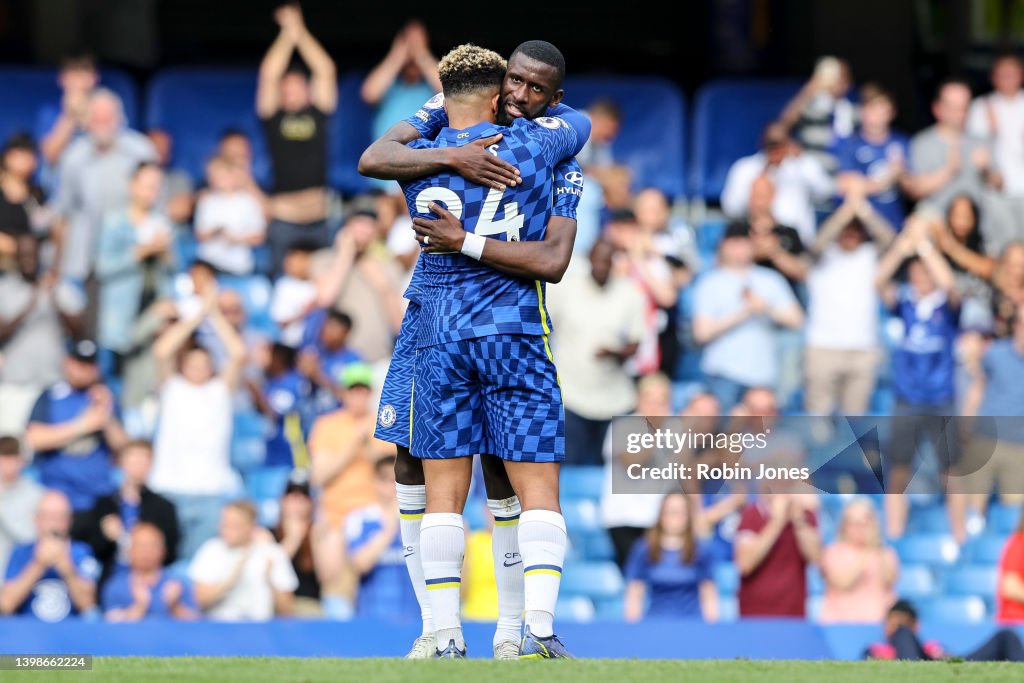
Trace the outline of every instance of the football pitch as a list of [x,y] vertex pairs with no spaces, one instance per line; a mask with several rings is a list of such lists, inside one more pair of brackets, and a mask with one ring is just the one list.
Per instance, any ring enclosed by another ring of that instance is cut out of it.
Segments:
[[450,683],[455,680],[519,683],[531,679],[545,683],[594,683],[639,680],[649,683],[696,681],[703,683],[848,683],[926,680],[932,683],[951,681],[982,683],[1022,680],[1024,665],[1003,663],[923,662],[874,662],[711,660],[594,660],[510,662],[483,660],[451,661],[406,661],[398,659],[256,658],[96,658],[92,671],[54,673],[49,671],[0,672],[0,682],[66,681],[70,683],[92,680],[105,682],[168,681],[196,683],[310,683],[346,681],[372,681],[376,683]]

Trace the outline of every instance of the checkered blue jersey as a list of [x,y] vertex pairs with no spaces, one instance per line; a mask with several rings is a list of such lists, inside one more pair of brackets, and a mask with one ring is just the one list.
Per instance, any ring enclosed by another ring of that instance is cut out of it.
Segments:
[[[488,150],[520,169],[522,184],[499,190],[475,184],[453,173],[443,173],[401,184],[412,217],[434,218],[427,207],[432,200],[440,203],[460,219],[468,232],[505,241],[543,240],[552,200],[554,168],[577,149],[582,132],[559,117],[542,117],[530,122],[520,118],[507,127],[484,122],[463,130],[442,129],[435,140],[418,139],[409,144],[415,148],[460,146],[501,133],[503,138]],[[484,264],[460,254],[422,254],[413,280],[406,297],[422,305],[417,348],[496,334],[545,334],[550,330],[543,301],[544,289],[540,282],[505,275]]]

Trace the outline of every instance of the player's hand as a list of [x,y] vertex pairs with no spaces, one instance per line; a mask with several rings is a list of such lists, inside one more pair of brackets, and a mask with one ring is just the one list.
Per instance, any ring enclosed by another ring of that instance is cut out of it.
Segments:
[[429,219],[418,217],[413,219],[413,227],[417,234],[416,239],[423,246],[426,253],[448,252],[461,252],[466,233],[460,220],[442,206],[436,202],[430,202],[428,208],[438,219]]
[[450,148],[449,166],[461,176],[477,184],[501,190],[518,185],[522,182],[518,168],[490,153],[487,148],[499,142],[502,137],[501,133],[460,147]]

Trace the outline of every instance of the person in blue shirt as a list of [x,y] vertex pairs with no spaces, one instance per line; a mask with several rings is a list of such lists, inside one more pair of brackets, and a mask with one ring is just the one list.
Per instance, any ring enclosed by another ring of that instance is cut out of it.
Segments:
[[61,491],[68,497],[75,514],[72,536],[87,540],[90,528],[90,511],[98,498],[114,492],[111,457],[128,441],[120,422],[118,406],[110,390],[101,382],[96,343],[90,340],[81,340],[71,345],[63,364],[64,380],[50,387],[37,400],[31,412],[24,440],[35,451],[35,460],[43,486]]
[[378,501],[372,505],[352,511],[346,518],[345,530],[349,561],[360,577],[356,607],[357,617],[414,620],[420,618],[420,608],[405,566],[404,549],[399,531],[399,517],[393,475],[395,457],[389,456],[374,462],[374,480]]
[[[633,623],[643,618],[702,618],[706,621],[716,621],[718,616],[717,589],[712,578],[710,556],[698,542],[695,533],[695,511],[688,495],[678,491],[666,495],[663,500],[657,523],[633,547],[627,560],[624,573],[627,584],[625,600],[625,619]],[[644,601],[649,603],[645,615]]]
[[163,533],[155,525],[141,521],[132,528],[129,555],[129,566],[122,569],[107,581],[103,588],[101,604],[106,621],[131,622],[147,618],[196,619],[198,612],[189,582],[170,576],[163,568],[166,551]]
[[[928,222],[913,217],[880,262],[876,274],[876,285],[889,312],[900,321],[902,333],[892,356],[892,384],[896,399],[891,440],[886,456],[889,467],[886,489],[888,493],[903,493],[911,477],[911,471],[920,441],[924,438],[931,440],[940,459],[940,470],[946,472],[960,447],[953,420],[945,424],[940,418],[958,414],[955,398],[955,379],[956,371],[955,344],[959,329],[959,299],[952,270],[943,255],[930,241]],[[885,499],[887,534],[890,538],[899,538],[904,530],[907,513],[907,502],[904,496],[886,495]],[[954,511],[959,507],[951,504],[951,522],[955,536],[965,539],[964,517]],[[905,262],[906,285],[893,283],[893,277]]]
[[295,467],[296,457],[303,451],[305,432],[302,425],[301,413],[305,403],[309,401],[312,391],[309,380],[296,370],[296,350],[278,342],[271,346],[264,374],[264,382],[262,388],[251,382],[248,387],[254,404],[261,413],[273,422],[273,431],[267,438],[264,465]]
[[353,319],[346,313],[333,308],[321,308],[314,311],[307,317],[304,347],[298,360],[299,371],[313,384],[313,403],[316,414],[321,415],[337,410],[341,405],[337,396],[338,386],[335,380],[346,366],[364,360],[359,353],[348,347],[347,342],[353,326]]
[[894,99],[888,91],[875,84],[866,84],[861,88],[859,113],[860,127],[853,135],[839,142],[836,149],[838,164],[837,185],[842,195],[859,192],[865,194],[876,211],[898,230],[902,227],[905,213],[900,191],[909,155],[907,137],[890,129],[890,125],[896,114]]
[[44,493],[38,505],[35,517],[37,541],[16,546],[10,556],[0,591],[0,615],[28,615],[47,622],[58,622],[70,617],[90,613],[96,606],[96,585],[101,569],[86,543],[70,540],[72,509],[66,496],[58,491],[51,490]]

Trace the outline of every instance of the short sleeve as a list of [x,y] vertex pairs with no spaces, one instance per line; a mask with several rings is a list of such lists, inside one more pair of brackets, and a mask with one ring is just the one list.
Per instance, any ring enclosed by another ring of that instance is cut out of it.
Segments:
[[72,553],[76,571],[81,578],[94,582],[98,581],[102,572],[102,568],[100,564],[93,555],[91,550],[88,545],[76,542],[72,547]]
[[698,278],[693,291],[693,309],[694,315],[712,315],[716,312],[714,288],[708,285],[708,279],[706,276]]
[[648,582],[649,576],[651,566],[648,555],[648,544],[646,540],[642,538],[636,541],[631,548],[624,567],[624,576],[627,581],[637,581]]
[[576,212],[583,193],[584,179],[581,167],[574,157],[561,162],[555,169],[553,186],[554,200],[550,215],[576,219]]
[[412,116],[404,120],[409,124],[425,139],[434,140],[442,129],[448,126],[449,121],[444,106],[444,98],[442,93],[438,93],[423,104]]
[[580,153],[582,149],[588,141],[590,136],[592,124],[590,119],[587,115],[577,111],[565,104],[560,103],[549,109],[548,116],[557,117],[561,118],[566,121],[568,125],[576,131],[577,137],[576,146],[571,154],[574,156]]
[[539,117],[531,122],[534,135],[540,142],[545,159],[552,168],[564,159],[575,155],[578,139],[577,131],[561,117]]
[[29,419],[30,423],[50,424],[51,420],[50,414],[51,414],[50,408],[49,391],[44,391],[37,399],[32,408]]
[[224,574],[222,567],[225,566],[224,558],[220,557],[215,546],[209,541],[200,547],[188,568],[188,576],[191,581],[198,583],[208,583],[216,581]]
[[746,531],[755,533],[760,532],[763,527],[763,522],[755,505],[748,505],[741,510],[740,520],[737,529],[737,533]]

